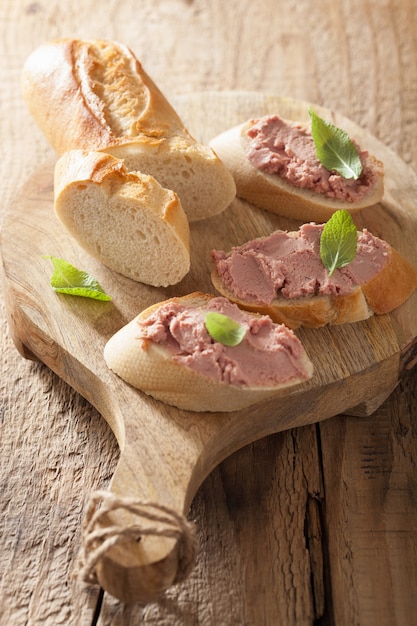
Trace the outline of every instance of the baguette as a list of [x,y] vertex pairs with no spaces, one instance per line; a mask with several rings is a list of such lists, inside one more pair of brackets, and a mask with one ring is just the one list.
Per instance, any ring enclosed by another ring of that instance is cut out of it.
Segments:
[[54,208],[58,218],[83,249],[113,270],[136,281],[159,287],[178,283],[190,270],[189,234],[189,223],[178,198],[173,191],[165,189],[149,175],[127,171],[122,160],[105,153],[90,151],[73,150],[65,153],[56,163],[54,175]]
[[22,70],[22,92],[29,110],[58,156],[72,149],[104,151],[124,160],[127,169],[152,175],[162,186],[176,191],[190,222],[221,213],[234,199],[236,190],[232,176],[211,149],[195,140],[187,130],[176,112],[127,47],[117,42],[65,38],[43,44],[28,57]]
[[[403,256],[386,242],[374,237],[365,229],[358,237],[363,237],[364,244],[363,253],[347,266],[336,270],[331,280],[320,259],[319,239],[322,225],[309,224],[301,227],[299,231],[275,231],[271,237],[284,235],[289,240],[299,240],[305,230],[313,230],[311,248],[298,258],[276,248],[272,255],[257,257],[256,249],[268,248],[265,243],[272,240],[268,237],[256,239],[242,246],[233,248],[230,252],[212,251],[214,265],[211,274],[212,283],[216,291],[243,309],[269,316],[277,323],[284,324],[293,329],[303,326],[315,328],[331,324],[353,323],[370,317],[391,312],[405,302],[417,286],[417,272]],[[268,289],[269,297],[259,296],[264,279]],[[288,290],[288,285],[294,285],[290,288],[296,296],[282,292]],[[246,272],[245,282],[249,287],[243,287],[243,267]],[[247,282],[251,272],[255,272],[251,285]],[[369,258],[366,251],[369,241],[371,245]],[[300,275],[305,283],[296,284]],[[258,295],[252,289],[255,282]],[[374,254],[375,264],[372,258],[374,250],[380,250]]]
[[[300,342],[292,331],[282,326],[274,325],[269,318],[263,318],[256,314],[247,314],[225,299],[198,292],[175,298],[150,306],[111,337],[105,345],[104,358],[109,368],[127,383],[158,400],[185,410],[216,412],[229,412],[242,409],[273,396],[286,392],[295,385],[305,382],[312,376],[313,366]],[[223,311],[223,312],[248,328],[255,323],[261,330],[255,335],[248,330],[240,346],[228,348],[210,338],[204,324],[204,311]],[[255,369],[258,377],[260,371],[265,373],[272,354],[281,361],[274,361],[274,381],[266,377],[262,385],[242,382],[245,376],[253,376],[253,371],[246,372],[245,367]],[[276,343],[275,350],[259,345],[246,356],[253,336],[263,337],[264,344],[271,335]],[[155,321],[158,335],[162,326],[167,331],[155,341],[153,334],[150,339],[147,323]],[[191,340],[187,334],[179,338],[178,325],[186,328],[187,315],[194,315],[187,325],[192,328]],[[198,364],[199,370],[193,369],[190,360]],[[162,310],[164,319],[165,325],[159,321]],[[223,372],[223,380],[218,376],[221,368]],[[240,382],[232,380],[233,373]],[[228,371],[231,380],[226,380]],[[216,376],[212,376],[214,367]]]
[[[383,164],[373,155],[363,153],[364,171],[359,180],[363,184],[364,194],[360,199],[351,200],[332,197],[308,188],[297,186],[312,176],[310,171],[306,176],[298,173],[288,180],[279,173],[270,173],[252,164],[247,156],[252,140],[247,133],[259,122],[270,118],[251,119],[220,134],[211,140],[209,144],[234,176],[237,196],[259,207],[282,216],[303,221],[326,221],[336,210],[345,209],[352,214],[381,200],[384,192],[384,177]],[[308,140],[312,142],[309,125],[293,122],[279,118],[288,127],[307,132]],[[311,163],[318,167],[319,174],[314,173],[314,179],[328,180],[329,171],[324,169],[315,158]],[[332,173],[333,186],[344,183],[340,176]],[[293,169],[295,161],[292,148],[287,152],[291,159],[289,170]],[[303,168],[307,161],[303,158],[299,160]],[[370,186],[367,181],[373,181]]]

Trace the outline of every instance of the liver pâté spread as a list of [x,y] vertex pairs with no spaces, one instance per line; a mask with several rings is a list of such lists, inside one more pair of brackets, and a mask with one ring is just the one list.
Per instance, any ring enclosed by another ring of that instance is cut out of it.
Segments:
[[268,174],[276,174],[294,187],[310,190],[328,197],[353,202],[361,200],[377,182],[377,174],[367,163],[368,152],[360,149],[355,143],[363,168],[361,176],[357,180],[351,179],[346,179],[336,172],[327,170],[318,160],[312,134],[307,128],[297,123],[284,120],[279,115],[273,115],[254,120],[247,133],[250,142],[247,148],[246,156],[252,165],[258,169]]
[[231,253],[213,250],[212,257],[216,270],[224,285],[240,300],[269,305],[280,294],[287,299],[291,299],[314,295],[345,295],[351,293],[355,286],[367,282],[381,270],[388,261],[389,255],[389,247],[387,243],[369,233],[366,229],[358,233],[357,253],[353,261],[343,268],[336,269],[331,277],[320,259],[320,237],[325,224],[310,223],[302,225],[299,230],[293,233],[277,230],[268,236],[255,239],[243,245],[232,248]]
[[[139,337],[145,350],[147,340],[163,345],[171,354],[173,360],[217,381],[242,386],[270,386],[291,381],[294,377],[307,379],[310,375],[301,361],[301,357],[305,354],[303,346],[294,333],[284,325],[274,324],[268,316],[255,317],[246,313],[223,297],[213,297],[204,308],[198,308],[175,302],[164,303],[146,319],[139,321]],[[205,326],[205,314],[208,310],[224,314],[246,328],[245,337],[239,345],[232,347],[225,346],[211,338]]]

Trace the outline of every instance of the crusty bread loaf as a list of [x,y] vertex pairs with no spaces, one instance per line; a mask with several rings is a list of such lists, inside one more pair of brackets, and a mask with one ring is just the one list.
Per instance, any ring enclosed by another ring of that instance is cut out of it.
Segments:
[[[218,292],[242,308],[246,310],[270,316],[277,323],[281,323],[293,329],[303,326],[315,328],[331,324],[337,325],[365,320],[375,314],[382,314],[391,312],[405,302],[417,286],[417,272],[402,255],[392,247],[388,246],[388,261],[380,271],[372,278],[366,282],[354,286],[350,293],[343,295],[308,295],[290,299],[280,293],[268,304],[262,304],[256,301],[247,300],[237,297],[222,281],[215,267],[212,271],[211,278],[213,285]],[[295,231],[288,234],[291,236],[296,235]]]
[[[308,189],[301,189],[291,184],[277,174],[270,174],[263,171],[251,164],[246,155],[250,140],[247,133],[257,120],[247,120],[246,122],[225,131],[211,140],[209,144],[227,167],[234,177],[237,196],[248,201],[261,208],[286,217],[304,221],[326,221],[337,209],[345,209],[352,213],[378,202],[382,199],[384,189],[383,180],[383,164],[372,155],[368,155],[367,163],[377,175],[377,182],[362,199],[354,202],[329,197],[321,193],[317,193]],[[307,124],[299,124],[308,128]]]
[[149,175],[127,171],[122,160],[105,153],[90,151],[74,150],[64,153],[56,163],[54,182],[54,205],[57,216],[69,232],[87,252],[115,271],[140,282],[155,286],[166,286],[178,283],[190,270],[189,237],[189,223],[178,198],[173,191],[165,189]]
[[[304,382],[312,376],[313,365],[298,340],[295,338],[299,347],[298,364],[301,374],[295,378],[270,386],[260,386],[256,387],[219,382],[190,368],[184,364],[174,361],[170,352],[164,344],[141,339],[138,321],[145,320],[166,303],[175,302],[191,307],[204,308],[215,296],[196,292],[179,298],[175,298],[150,306],[110,338],[105,347],[104,358],[109,368],[126,382],[159,400],[182,409],[195,411],[228,412],[242,409],[273,396],[288,392],[293,386]],[[287,328],[284,332],[292,333]]]
[[211,149],[195,140],[187,130],[176,112],[127,47],[119,43],[100,40],[86,41],[66,38],[46,43],[35,50],[26,61],[22,73],[22,89],[27,106],[53,148],[60,155],[69,150],[79,149],[104,151],[124,160],[127,169],[152,175],[162,186],[176,191],[190,222],[221,213],[235,197],[235,185],[231,174]]

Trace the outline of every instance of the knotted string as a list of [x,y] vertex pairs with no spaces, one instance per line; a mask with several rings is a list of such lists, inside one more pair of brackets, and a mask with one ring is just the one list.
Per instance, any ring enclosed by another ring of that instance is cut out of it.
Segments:
[[[176,539],[178,543],[178,568],[173,585],[181,582],[187,578],[193,568],[197,555],[197,539],[194,525],[171,509],[160,504],[128,498],[123,498],[105,491],[96,491],[91,496],[86,511],[82,526],[82,543],[74,575],[89,584],[99,584],[96,572],[96,566],[110,548],[118,544],[134,541],[138,541],[144,536],[159,536]],[[101,524],[102,517],[117,509],[123,509],[140,518],[142,522],[123,526],[116,524],[108,526]]]

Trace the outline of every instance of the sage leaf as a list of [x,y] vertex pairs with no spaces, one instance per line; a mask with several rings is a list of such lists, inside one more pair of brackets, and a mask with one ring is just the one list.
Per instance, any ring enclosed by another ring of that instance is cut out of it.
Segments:
[[349,212],[345,210],[339,210],[334,213],[324,226],[320,240],[320,254],[322,262],[325,267],[329,272],[330,277],[336,269],[346,266],[355,258],[357,249],[357,229]]
[[246,333],[246,328],[230,318],[223,314],[215,312],[207,312],[205,318],[205,326],[210,336],[216,341],[226,346],[233,347],[239,345],[243,339]]
[[313,139],[315,145],[317,157],[322,165],[330,171],[335,171],[346,179],[358,179],[362,172],[362,165],[357,148],[346,132],[321,118],[310,108],[309,111],[312,123],[311,127]]
[[43,255],[43,258],[50,259],[54,270],[50,282],[52,289],[58,293],[90,298],[103,301],[108,301],[113,298],[106,294],[96,279],[86,272],[78,269],[63,259],[51,256]]

